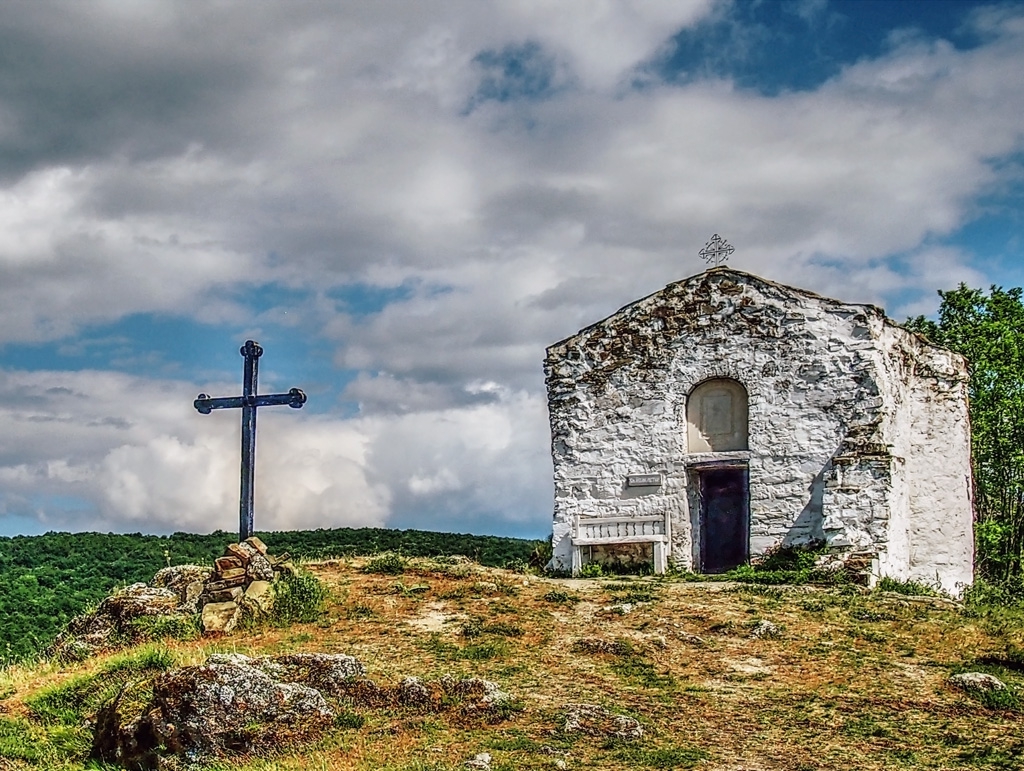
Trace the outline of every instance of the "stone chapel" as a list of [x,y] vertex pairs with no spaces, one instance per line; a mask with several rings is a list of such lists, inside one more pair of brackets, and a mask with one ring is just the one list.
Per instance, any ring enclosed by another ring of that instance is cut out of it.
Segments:
[[934,345],[890,320],[875,306],[840,302],[723,266],[669,285],[547,349],[545,364],[554,469],[553,567],[577,573],[588,560],[641,559],[662,573],[669,564],[704,574],[727,571],[777,546],[816,544],[869,561],[872,576],[921,581],[955,594],[973,581],[973,519],[966,361],[959,355]]

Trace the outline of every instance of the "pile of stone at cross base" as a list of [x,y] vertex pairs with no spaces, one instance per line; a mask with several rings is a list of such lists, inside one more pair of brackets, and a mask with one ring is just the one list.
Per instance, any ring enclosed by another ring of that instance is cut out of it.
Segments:
[[229,632],[233,630],[243,613],[243,605],[253,607],[264,613],[270,612],[273,601],[271,586],[276,573],[295,574],[295,569],[287,552],[277,556],[269,554],[266,546],[259,538],[252,536],[239,543],[232,543],[226,547],[223,555],[215,560],[213,573],[206,579],[198,599],[204,633]]
[[196,615],[200,614],[204,634],[231,632],[245,613],[256,616],[272,612],[273,604],[272,582],[278,574],[295,574],[296,570],[286,553],[276,557],[267,553],[266,546],[256,537],[241,543],[227,545],[224,556],[216,560],[216,569],[197,565],[179,565],[162,568],[154,576],[150,584],[138,583],[113,591],[92,610],[74,618],[44,651],[44,656],[60,660],[79,661],[102,651],[115,649],[147,639],[146,628],[153,623],[180,621],[187,626]]

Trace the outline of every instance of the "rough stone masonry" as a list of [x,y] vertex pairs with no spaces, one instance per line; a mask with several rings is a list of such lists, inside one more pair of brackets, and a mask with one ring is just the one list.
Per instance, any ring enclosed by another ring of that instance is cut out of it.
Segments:
[[961,356],[931,344],[887,318],[877,306],[843,303],[722,266],[670,285],[549,348],[545,362],[554,467],[554,566],[577,571],[588,560],[627,554],[648,558],[703,572],[723,571],[778,546],[822,542],[838,552],[870,557],[872,575],[923,581],[955,594],[972,581],[973,521],[966,363]]

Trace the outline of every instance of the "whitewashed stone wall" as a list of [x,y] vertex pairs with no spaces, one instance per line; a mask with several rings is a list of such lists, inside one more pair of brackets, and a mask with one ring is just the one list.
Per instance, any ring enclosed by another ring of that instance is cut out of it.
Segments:
[[[669,515],[672,536],[670,560],[683,569],[700,564],[695,462],[731,458],[747,462],[749,473],[751,555],[760,555],[773,546],[825,540],[836,547],[873,554],[880,574],[939,583],[948,590],[970,581],[973,553],[965,363],[959,356],[931,346],[890,321],[874,306],[845,304],[721,267],[669,286],[548,349],[546,362],[555,482],[554,563],[568,570],[572,551],[571,536],[576,518]],[[738,380],[749,393],[749,452],[688,454],[685,400],[695,385],[718,376]],[[661,474],[660,487],[627,487],[626,477],[639,474]]]
[[967,395],[967,369],[963,358],[951,352],[930,345],[898,326],[887,325],[881,338],[886,355],[885,364],[898,401],[891,412],[889,442],[893,445],[905,482],[902,502],[905,527],[890,536],[890,542],[899,543],[898,535],[905,539],[905,553],[890,548],[890,553],[897,555],[888,569],[880,565],[885,574],[939,585],[954,594],[973,581],[973,508],[970,457],[970,430]]

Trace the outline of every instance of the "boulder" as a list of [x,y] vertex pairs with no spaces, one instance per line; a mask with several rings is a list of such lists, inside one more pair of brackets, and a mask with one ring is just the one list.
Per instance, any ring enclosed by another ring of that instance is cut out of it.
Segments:
[[103,600],[94,611],[72,619],[64,630],[45,651],[45,655],[62,660],[81,660],[99,651],[112,649],[128,643],[136,642],[144,636],[139,628],[133,625],[133,621],[144,617],[163,616],[185,616],[190,614],[188,608],[182,606],[178,592],[169,588],[149,586],[143,583],[136,583],[114,592]]
[[249,536],[244,542],[253,548],[260,554],[265,556],[268,552],[268,548],[262,541],[262,540],[255,536]]
[[619,656],[628,655],[631,651],[631,646],[626,642],[622,640],[607,640],[599,638],[581,638],[574,641],[571,647],[571,651],[575,653],[598,654],[610,654]]
[[408,706],[425,706],[431,704],[432,700],[432,695],[431,691],[419,678],[410,676],[403,679],[399,686],[399,700],[401,704]]
[[[202,586],[209,578],[212,572],[209,568],[196,565],[178,565],[161,569],[154,576],[151,582],[151,586],[169,589],[178,593],[181,603],[188,603],[197,598]],[[200,586],[198,593],[194,591],[194,586],[197,582]]]
[[241,608],[235,601],[214,603],[210,602],[203,606],[201,619],[204,633],[229,633],[236,627],[241,615]]
[[146,637],[145,626],[132,623],[138,618],[150,616],[177,616],[183,621],[200,613],[204,632],[231,632],[240,620],[239,607],[244,607],[258,615],[272,613],[273,595],[270,586],[277,573],[296,574],[287,554],[273,558],[261,540],[254,537],[242,542],[227,545],[224,555],[215,561],[215,569],[196,565],[178,565],[161,569],[154,576],[151,585],[138,583],[111,593],[93,612],[74,618],[43,654],[62,660],[80,661],[98,652],[141,641]]
[[138,714],[124,714],[121,697],[97,714],[93,754],[103,761],[117,763],[128,768],[148,769],[166,767],[165,758],[171,756],[191,765],[205,763],[232,753],[248,754],[273,749],[283,744],[317,740],[332,723],[334,715],[320,691],[306,684],[283,681],[273,675],[275,660],[253,659],[237,654],[210,656],[205,664],[172,670],[157,677],[152,684],[152,697],[148,704],[135,705]]
[[223,556],[215,559],[215,571],[219,573],[224,571],[233,569],[244,568],[242,560],[237,557],[231,556]]
[[141,771],[202,767],[233,754],[257,755],[286,744],[318,740],[334,722],[334,710],[325,697],[331,696],[345,703],[389,709],[398,706],[440,711],[461,702],[463,710],[492,709],[512,699],[494,683],[480,678],[456,679],[450,675],[431,682],[408,676],[395,686],[379,686],[365,676],[364,666],[354,657],[342,654],[304,653],[255,658],[236,653],[211,654],[203,665],[170,670],[147,681],[130,681],[113,701],[95,714],[93,755],[102,761]]
[[177,591],[168,588],[149,586],[144,583],[137,583],[114,592],[102,601],[96,611],[108,615],[121,624],[142,616],[168,615],[176,611],[181,600]]
[[179,610],[186,613],[198,613],[200,607],[199,602],[205,588],[205,583],[198,581],[189,584],[185,589],[184,596],[181,604]]
[[242,543],[240,544],[233,543],[226,546],[225,551],[225,556],[234,557],[239,561],[242,566],[247,565],[250,558],[257,551],[247,544]]
[[568,704],[566,710],[563,731],[567,733],[581,733],[593,736],[611,737],[628,740],[637,740],[643,737],[643,728],[636,719],[623,715],[613,713],[599,705],[587,704]]
[[[478,715],[492,713],[502,707],[513,703],[514,698],[493,682],[477,678],[457,679],[448,674],[437,680],[424,681],[416,677],[404,677],[398,685],[381,685],[362,675],[361,664],[351,659],[358,669],[340,660],[332,664],[336,674],[330,676],[322,663],[320,673],[312,673],[307,682],[321,682],[323,692],[339,698],[356,707],[373,708],[409,707],[430,711],[438,711],[457,706],[465,715]],[[282,655],[274,660],[280,662],[294,657]],[[327,654],[304,654],[308,656],[324,656]]]
[[208,594],[237,586],[245,588],[246,580],[244,574],[231,579],[213,580],[207,582],[205,586],[205,590]]
[[273,581],[274,577],[274,569],[267,557],[258,553],[250,558],[245,574],[248,581]]
[[280,668],[278,677],[289,682],[303,682],[331,696],[336,696],[345,693],[345,686],[350,682],[365,675],[365,670],[361,662],[355,657],[343,654],[309,653],[295,653],[275,657],[272,662]]
[[281,563],[290,561],[291,557],[287,551],[277,555],[266,554],[265,555],[274,567],[277,568]]
[[483,752],[475,755],[472,759],[468,760],[464,763],[464,767],[468,769],[474,769],[478,771],[490,771],[491,769],[492,756],[488,752]]
[[770,621],[762,619],[756,623],[751,632],[751,638],[772,638],[780,636],[780,628]]
[[983,692],[1003,690],[1007,687],[1003,682],[996,677],[990,674],[979,672],[967,672],[954,675],[948,678],[948,682],[955,687],[966,691]]
[[206,594],[204,599],[208,603],[239,602],[243,596],[244,592],[243,588],[239,586],[210,592]]
[[271,582],[259,580],[251,582],[244,592],[239,594],[242,598],[242,603],[253,609],[259,614],[265,615],[271,613],[274,601],[274,596]]
[[463,710],[467,711],[480,710],[489,710],[509,704],[513,701],[513,697],[508,693],[504,691],[494,682],[475,677],[456,680],[449,675],[445,675],[439,681],[441,686],[447,695],[463,701]]

